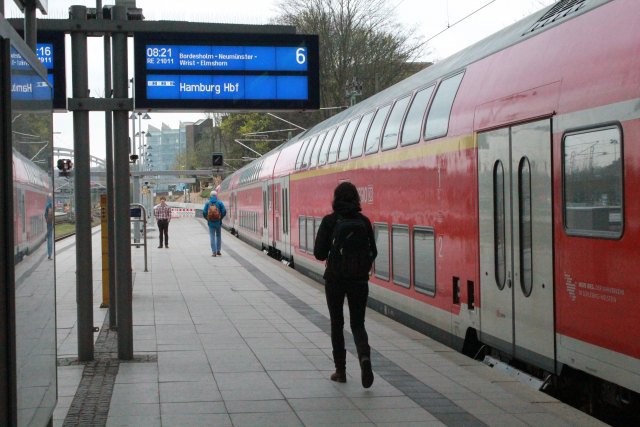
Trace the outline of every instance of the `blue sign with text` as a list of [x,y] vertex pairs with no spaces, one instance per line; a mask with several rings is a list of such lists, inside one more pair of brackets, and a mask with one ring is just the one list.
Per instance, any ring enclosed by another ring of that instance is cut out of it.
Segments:
[[[54,31],[38,31],[38,42],[36,46],[36,55],[47,71],[48,79],[53,88],[53,108],[56,110],[66,111],[67,107],[65,65],[65,33]],[[14,64],[14,59],[12,55],[12,67],[21,67],[25,64]],[[38,95],[34,92],[35,99],[43,99],[44,95]]]
[[134,36],[135,66],[135,109],[191,110],[216,109],[280,110],[285,109],[315,109],[319,107],[318,47],[318,36],[299,35],[247,34],[203,35],[191,34],[183,38],[173,35],[167,41],[167,35],[141,33]]

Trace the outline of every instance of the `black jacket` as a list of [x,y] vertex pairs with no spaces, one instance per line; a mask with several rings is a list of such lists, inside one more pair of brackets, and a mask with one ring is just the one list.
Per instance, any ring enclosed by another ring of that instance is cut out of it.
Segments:
[[[314,255],[316,259],[323,261],[327,260],[331,246],[331,239],[335,225],[339,215],[345,218],[355,218],[360,217],[365,223],[368,230],[370,247],[372,251],[373,260],[377,255],[377,250],[373,228],[370,221],[367,217],[360,213],[360,209],[357,205],[343,202],[339,202],[334,205],[334,212],[323,217],[316,236],[314,247]],[[328,281],[335,281],[335,277],[331,277],[330,268],[326,268],[323,278]],[[364,275],[360,280],[364,281],[368,281],[368,275]]]

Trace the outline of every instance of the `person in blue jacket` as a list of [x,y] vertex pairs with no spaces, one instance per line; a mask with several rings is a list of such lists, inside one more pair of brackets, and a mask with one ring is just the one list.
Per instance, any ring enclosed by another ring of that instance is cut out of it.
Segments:
[[209,230],[212,257],[221,256],[221,230],[222,220],[226,215],[226,209],[222,201],[218,200],[216,191],[212,191],[211,193],[210,200],[203,206],[203,215],[205,219],[207,219]]
[[44,217],[46,222],[47,230],[46,238],[47,242],[47,247],[48,259],[51,260],[53,253],[54,228],[55,222],[55,215],[51,196],[49,193],[47,200],[44,213]]

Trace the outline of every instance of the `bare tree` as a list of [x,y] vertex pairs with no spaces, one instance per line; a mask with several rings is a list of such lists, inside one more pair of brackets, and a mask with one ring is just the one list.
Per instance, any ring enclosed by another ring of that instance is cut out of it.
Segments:
[[282,12],[277,19],[278,23],[294,25],[299,33],[318,34],[320,39],[320,52],[321,106],[328,107],[347,105],[345,90],[346,84],[354,79],[362,82],[362,99],[370,96],[399,81],[416,71],[414,62],[423,52],[426,43],[418,36],[415,28],[403,28],[395,19],[393,10],[385,0],[280,0],[279,7]]

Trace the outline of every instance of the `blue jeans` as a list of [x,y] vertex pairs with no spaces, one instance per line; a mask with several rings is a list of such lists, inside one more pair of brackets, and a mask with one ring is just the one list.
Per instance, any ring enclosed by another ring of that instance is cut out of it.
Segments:
[[53,253],[53,233],[54,235],[53,228],[53,224],[47,224],[47,244],[48,258],[51,258]]
[[210,244],[212,253],[220,252],[221,248],[221,225],[215,226],[209,226]]

